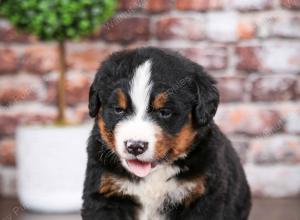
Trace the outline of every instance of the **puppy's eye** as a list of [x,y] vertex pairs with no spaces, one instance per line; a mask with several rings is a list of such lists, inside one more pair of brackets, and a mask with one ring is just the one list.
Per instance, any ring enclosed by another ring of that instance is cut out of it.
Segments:
[[126,112],[126,110],[120,107],[114,107],[114,110],[115,114],[122,115]]
[[171,117],[172,115],[172,111],[171,110],[166,108],[163,108],[158,110],[159,117],[166,119]]

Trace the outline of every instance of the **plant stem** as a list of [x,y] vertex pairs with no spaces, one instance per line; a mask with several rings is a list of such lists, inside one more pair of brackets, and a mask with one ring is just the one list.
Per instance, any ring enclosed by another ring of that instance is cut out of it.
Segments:
[[65,125],[66,124],[65,113],[65,83],[66,63],[66,52],[65,43],[64,41],[60,41],[58,45],[59,59],[59,72],[60,72],[59,76],[57,92],[57,103],[58,111],[57,124]]

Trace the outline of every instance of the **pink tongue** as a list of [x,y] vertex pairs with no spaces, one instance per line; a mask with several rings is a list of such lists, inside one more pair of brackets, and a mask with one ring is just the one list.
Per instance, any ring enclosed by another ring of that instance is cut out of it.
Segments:
[[136,175],[136,176],[143,177],[147,176],[150,172],[151,168],[151,163],[143,162],[136,160],[128,160],[127,163],[128,163],[129,171]]

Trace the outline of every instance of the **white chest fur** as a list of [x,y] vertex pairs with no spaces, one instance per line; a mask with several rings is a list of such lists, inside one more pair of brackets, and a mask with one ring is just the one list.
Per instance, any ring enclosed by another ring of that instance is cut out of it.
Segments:
[[124,194],[131,195],[137,197],[142,206],[142,209],[139,213],[139,220],[164,220],[165,216],[161,214],[160,210],[162,210],[164,201],[170,205],[175,204],[182,201],[187,195],[195,187],[195,183],[178,183],[174,178],[170,178],[180,171],[178,168],[167,166],[169,167],[157,167],[157,169],[148,175],[148,176],[138,183],[134,183],[130,181],[126,180],[119,180],[120,187]]

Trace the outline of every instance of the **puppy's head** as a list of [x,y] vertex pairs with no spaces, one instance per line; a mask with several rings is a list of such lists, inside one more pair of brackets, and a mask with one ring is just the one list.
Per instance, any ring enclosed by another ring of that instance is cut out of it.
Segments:
[[98,72],[90,89],[89,108],[91,117],[95,117],[99,130],[99,134],[108,148],[118,156],[123,166],[130,172],[140,177],[145,177],[163,163],[170,163],[179,158],[186,156],[197,134],[199,128],[208,126],[216,112],[219,100],[219,96],[214,84],[214,80],[206,74],[200,66],[174,53],[153,48],[142,48],[136,50],[120,52],[112,55],[108,60],[103,63],[101,68]]

